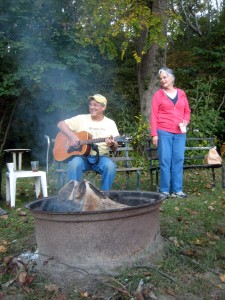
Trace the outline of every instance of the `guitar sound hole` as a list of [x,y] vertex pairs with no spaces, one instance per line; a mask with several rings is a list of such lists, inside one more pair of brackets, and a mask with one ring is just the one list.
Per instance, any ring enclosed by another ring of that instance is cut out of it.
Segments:
[[70,153],[76,151],[81,151],[82,150],[82,146],[79,145],[78,147],[72,146],[69,147],[67,151],[67,153]]

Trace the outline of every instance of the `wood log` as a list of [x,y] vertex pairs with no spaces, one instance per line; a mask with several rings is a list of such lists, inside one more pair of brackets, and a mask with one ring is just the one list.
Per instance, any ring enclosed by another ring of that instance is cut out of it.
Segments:
[[61,201],[69,201],[67,200],[73,201],[81,207],[81,211],[94,211],[115,209],[128,207],[127,205],[121,204],[110,199],[92,184],[88,181],[84,180],[80,182],[73,180],[61,188],[58,194],[58,200]]

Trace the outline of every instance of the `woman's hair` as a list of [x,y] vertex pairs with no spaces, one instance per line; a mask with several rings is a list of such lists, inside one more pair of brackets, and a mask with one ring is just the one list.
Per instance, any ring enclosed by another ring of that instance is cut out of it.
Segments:
[[159,76],[161,73],[162,72],[168,73],[166,74],[174,79],[172,80],[175,81],[175,77],[172,69],[165,67],[162,68],[161,67],[158,73]]

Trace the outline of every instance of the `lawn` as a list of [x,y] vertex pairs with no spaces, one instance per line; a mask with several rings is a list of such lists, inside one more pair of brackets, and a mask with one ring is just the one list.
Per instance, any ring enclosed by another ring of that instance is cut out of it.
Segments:
[[[184,190],[188,195],[188,199],[169,199],[163,202],[160,208],[160,216],[161,232],[164,242],[164,248],[162,253],[152,260],[128,269],[122,269],[118,276],[99,277],[99,284],[93,289],[80,290],[72,284],[68,287],[63,287],[35,272],[35,267],[18,259],[19,254],[29,252],[34,253],[36,249],[34,224],[32,215],[23,207],[26,203],[34,200],[34,185],[32,179],[19,179],[18,184],[16,202],[16,208],[11,209],[1,202],[1,207],[9,213],[0,217],[1,226],[0,245],[1,274],[0,299],[52,299],[56,300],[75,299],[134,299],[138,300],[145,299],[205,299],[225,299],[225,190],[221,186],[221,170],[216,170],[217,185],[215,189],[210,188],[211,172],[204,170],[198,171],[185,171],[184,180]],[[49,195],[57,195],[56,183],[53,173],[48,175]],[[149,177],[148,173],[143,172],[141,178],[141,190],[149,190]],[[117,174],[113,189],[124,189],[124,177]],[[98,188],[100,179],[96,177],[93,182]],[[130,190],[135,188],[135,181],[131,180]],[[4,178],[2,190],[4,195]]]

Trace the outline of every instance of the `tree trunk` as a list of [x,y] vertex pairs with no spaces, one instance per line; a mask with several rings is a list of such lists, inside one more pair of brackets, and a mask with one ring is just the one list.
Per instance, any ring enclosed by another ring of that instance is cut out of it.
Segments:
[[15,98],[17,99],[0,99],[1,106],[0,109],[1,116],[0,119],[0,201],[2,198],[1,190],[2,176],[2,171],[4,160],[4,152],[3,152],[5,145],[7,137],[9,133],[10,128],[12,121],[17,105],[19,98]]
[[[138,64],[137,68],[138,80],[138,85],[140,101],[141,113],[146,120],[148,120],[150,114],[151,100],[154,93],[158,87],[158,70],[163,66],[165,66],[166,62],[166,48],[162,49],[159,45],[153,44],[146,54],[142,57],[142,61]],[[152,13],[160,16],[163,26],[163,33],[166,37],[166,33],[167,19],[166,12],[167,4],[165,0],[160,1],[149,1],[149,5],[151,5]],[[148,29],[144,30],[143,31],[141,36],[138,40],[138,53],[141,54],[143,50],[144,46],[144,42],[148,39]]]

